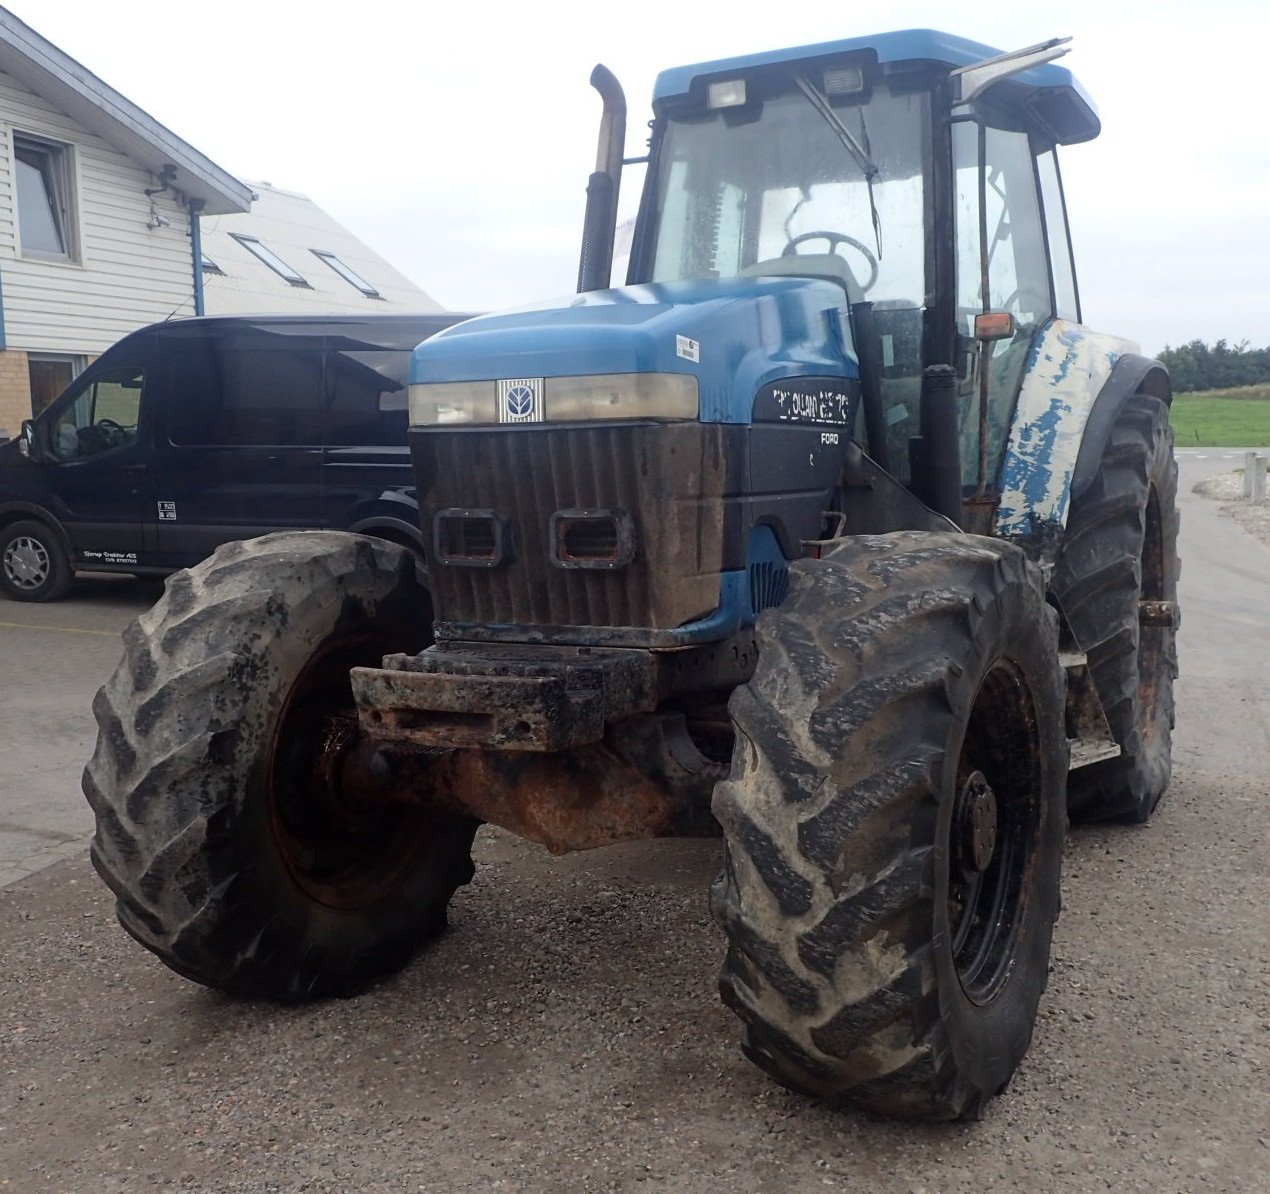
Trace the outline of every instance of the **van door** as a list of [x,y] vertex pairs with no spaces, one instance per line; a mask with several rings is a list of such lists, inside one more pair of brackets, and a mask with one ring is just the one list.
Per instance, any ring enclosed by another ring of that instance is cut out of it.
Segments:
[[246,320],[166,329],[159,337],[165,425],[152,489],[159,509],[158,536],[160,551],[168,567],[189,566],[207,557],[219,544],[279,530],[323,526],[321,508],[321,408],[324,380],[321,329],[306,323],[258,325]]
[[386,526],[397,520],[417,529],[418,517],[407,437],[408,374],[412,350],[425,333],[418,330],[349,328],[348,333],[327,337],[326,374],[327,394],[323,428],[324,442],[323,499],[328,526],[347,528],[369,519],[382,520]]
[[151,453],[145,413],[149,405],[147,371],[140,366],[91,370],[47,410],[40,422],[41,460],[32,464],[37,471],[34,488],[44,491],[48,507],[62,523],[70,541],[75,568],[125,570],[132,566],[145,567],[155,562],[146,549],[144,527],[156,519],[150,496],[149,460]]

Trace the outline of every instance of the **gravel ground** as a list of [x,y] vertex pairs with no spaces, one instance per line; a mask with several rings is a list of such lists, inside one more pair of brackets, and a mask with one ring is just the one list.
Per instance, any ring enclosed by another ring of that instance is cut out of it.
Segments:
[[498,831],[478,835],[478,878],[456,898],[451,931],[404,972],[360,998],[292,1009],[228,999],[178,979],[118,929],[109,896],[81,855],[0,891],[0,1191],[216,1191],[568,1191],[771,1192],[820,1189],[932,1194],[993,1190],[1100,1192],[1264,1191],[1270,1167],[1270,870],[1269,866],[1270,697],[1266,686],[1265,552],[1202,500],[1186,493],[1183,652],[1173,789],[1150,827],[1078,829],[1069,840],[1051,980],[1030,1052],[1010,1089],[977,1124],[932,1128],[890,1124],[829,1110],[778,1088],[739,1056],[735,1023],[713,990],[723,943],[705,908],[720,849],[715,841],[640,843],[557,860]]
[[1243,500],[1243,475],[1242,470],[1204,479],[1194,485],[1193,492],[1201,496],[1224,503],[1220,508],[1221,514],[1235,519],[1238,523],[1264,543],[1270,546],[1270,501],[1254,505]]
[[[496,1190],[773,1191],[858,1188],[914,1194],[989,1189],[1088,1191],[1252,1190],[1270,1166],[1265,1077],[1270,1050],[1264,946],[1270,893],[1256,840],[1223,814],[1249,814],[1250,789],[1182,783],[1150,830],[1080,830],[1071,841],[1053,975],[1032,1050],[1013,1086],[978,1125],[918,1129],[834,1113],[774,1087],[736,1053],[734,1025],[712,989],[721,945],[702,896],[718,862],[715,843],[642,844],[557,862],[499,832],[482,835],[479,880],[457,898],[452,932],[408,970],[360,999],[292,1009],[229,1000],[179,980],[117,930],[109,897],[83,862],[60,863],[40,885],[21,884],[0,896],[3,1116],[0,1189],[108,1191],[171,1187],[213,1191]],[[1256,909],[1251,919],[1231,920],[1228,908]]]

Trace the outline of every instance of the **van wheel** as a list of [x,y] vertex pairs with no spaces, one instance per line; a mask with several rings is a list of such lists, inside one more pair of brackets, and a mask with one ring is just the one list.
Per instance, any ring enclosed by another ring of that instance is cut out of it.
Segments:
[[28,602],[44,602],[59,599],[69,588],[74,575],[69,560],[55,531],[46,524],[35,520],[22,520],[10,524],[0,532],[0,588],[10,599]]
[[374,528],[367,528],[357,532],[403,548],[414,558],[417,567],[425,579],[428,573],[427,559],[420,545],[402,532],[394,530]]

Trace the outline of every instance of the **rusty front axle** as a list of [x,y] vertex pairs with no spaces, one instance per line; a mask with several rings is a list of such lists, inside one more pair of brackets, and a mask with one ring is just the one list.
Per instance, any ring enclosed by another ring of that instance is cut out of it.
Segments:
[[477,749],[437,750],[364,734],[344,752],[340,765],[340,788],[344,799],[373,802],[396,801],[434,805],[494,824],[560,853],[651,837],[716,835],[719,830],[708,809],[713,786],[727,769],[706,759],[690,739],[681,715],[634,717],[614,727],[603,742],[552,753]]

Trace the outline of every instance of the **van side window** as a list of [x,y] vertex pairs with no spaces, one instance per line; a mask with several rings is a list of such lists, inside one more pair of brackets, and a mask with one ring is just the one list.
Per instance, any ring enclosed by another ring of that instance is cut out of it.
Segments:
[[335,446],[391,445],[406,444],[408,375],[411,354],[407,351],[369,348],[365,351],[331,351],[327,358],[327,372],[330,397],[326,412],[325,444]]
[[53,455],[60,460],[74,460],[94,456],[135,442],[144,377],[143,370],[132,370],[101,376],[90,382],[56,414],[50,431],[49,446]]
[[274,337],[266,344],[266,336],[250,336],[220,338],[203,336],[174,339],[167,349],[170,387],[175,399],[169,415],[169,437],[174,444],[193,446],[320,446],[323,368],[319,337]]

